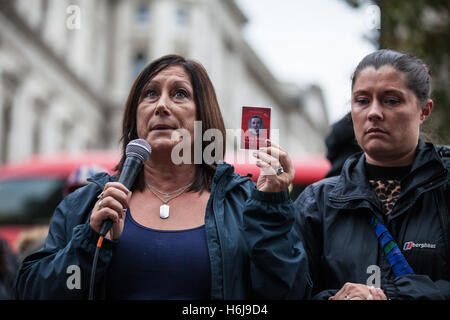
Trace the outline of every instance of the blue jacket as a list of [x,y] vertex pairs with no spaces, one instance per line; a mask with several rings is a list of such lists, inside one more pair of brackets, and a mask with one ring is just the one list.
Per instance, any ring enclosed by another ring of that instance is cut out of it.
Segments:
[[[309,277],[307,258],[300,238],[293,225],[295,220],[293,206],[287,191],[277,193],[259,192],[252,181],[234,173],[234,168],[227,164],[219,164],[213,179],[211,193],[205,215],[205,227],[211,266],[211,299],[241,299],[258,298],[279,299],[286,298],[300,299],[309,295],[312,285]],[[91,184],[76,191],[64,199],[57,208],[54,213],[44,248],[26,258],[20,267],[16,280],[16,294],[18,299],[86,299],[88,295],[91,267],[98,235],[89,225],[89,217],[94,203],[105,184],[114,179],[106,174],[101,174],[94,177]],[[105,240],[101,249],[96,274],[96,298],[105,297],[105,275],[113,253],[113,249],[119,239],[115,241]],[[75,269],[79,267],[81,277],[79,290],[67,284]]]
[[[439,212],[445,198],[449,209],[450,200],[446,195],[439,203],[437,193],[443,191],[448,196],[450,185],[450,178],[448,158],[442,156],[448,149],[419,141],[415,159],[410,172],[402,181],[402,192],[390,215],[385,216],[381,206],[369,182],[365,172],[365,156],[358,154],[350,157],[345,163],[340,175],[320,181],[306,188],[294,203],[297,213],[299,234],[303,236],[304,243],[310,265],[311,275],[314,284],[313,293],[315,299],[327,299],[334,294],[347,282],[370,284],[378,277],[382,288],[389,299],[450,299],[450,259],[445,239],[450,243],[449,233],[441,220]],[[370,224],[371,219],[374,215],[387,227],[415,274],[396,277],[393,272]],[[409,250],[407,243],[419,244]]]

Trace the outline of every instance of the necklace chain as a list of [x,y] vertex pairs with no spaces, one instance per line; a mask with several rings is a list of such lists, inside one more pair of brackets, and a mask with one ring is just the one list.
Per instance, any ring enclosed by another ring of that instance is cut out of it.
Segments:
[[[194,182],[189,183],[189,184],[170,193],[163,193],[159,191],[153,187],[148,184],[146,180],[145,183],[149,190],[159,199],[165,204],[179,196],[187,190],[193,183]],[[165,200],[160,197],[156,192],[158,192],[164,195],[167,199]],[[177,193],[173,196],[170,196],[175,193]]]
[[168,192],[163,192],[159,190],[152,186],[150,186],[146,181],[147,187],[151,190],[156,191],[158,193],[162,195],[166,198],[168,198],[172,195],[175,194],[181,190],[186,188],[192,185],[193,183],[193,182],[172,192],[166,193]]

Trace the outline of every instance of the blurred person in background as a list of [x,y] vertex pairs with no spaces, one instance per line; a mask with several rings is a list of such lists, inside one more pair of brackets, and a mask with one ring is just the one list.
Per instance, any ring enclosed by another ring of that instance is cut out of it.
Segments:
[[18,263],[16,255],[12,251],[5,239],[0,238],[0,300],[9,300],[14,299],[14,281],[18,267]]
[[68,195],[77,189],[86,185],[89,183],[89,179],[96,175],[96,174],[104,172],[108,172],[108,170],[98,165],[93,164],[91,165],[83,165],[75,169],[68,177],[64,187],[64,196]]
[[450,215],[449,210],[450,188],[450,149],[420,140],[419,135],[423,123],[430,115],[434,105],[431,96],[431,77],[428,67],[420,60],[408,54],[389,50],[379,50],[365,57],[359,64],[353,74],[351,112],[356,139],[364,154],[351,156],[346,162],[340,175],[325,179],[306,188],[295,202],[299,231],[303,236],[311,271],[314,298],[335,300],[396,299],[450,299]]
[[19,235],[17,241],[17,251],[19,265],[25,258],[25,257],[41,249],[44,245],[45,240],[48,234],[48,229],[49,229],[48,225],[42,225],[38,226],[34,226],[28,229],[22,230]]
[[[193,151],[196,138],[202,141],[202,155],[209,144],[194,135],[194,121],[202,121],[202,134],[209,129],[217,129],[225,140],[226,135],[224,124],[213,86],[204,68],[198,63],[173,54],[157,59],[144,68],[133,84],[125,109],[122,130],[123,156],[116,169],[120,176],[126,157],[126,145],[136,139],[144,139],[150,144],[152,151],[130,190],[107,174],[94,176],[92,184],[78,190],[65,198],[54,213],[48,237],[42,250],[26,258],[21,267],[16,284],[18,299],[84,299],[88,297],[89,281],[95,249],[102,223],[107,217],[115,222],[104,240],[100,253],[95,281],[95,298],[118,299],[194,299],[303,298],[309,294],[310,284],[306,256],[299,236],[294,229],[295,213],[287,190],[294,177],[293,165],[288,153],[270,141],[268,147],[255,152],[257,164],[267,174],[261,174],[256,184],[246,177],[235,174],[232,166],[223,162],[226,143],[220,144],[220,158],[214,164],[186,162],[175,164],[171,154],[178,141],[172,139],[172,133],[179,130],[189,133],[190,141],[187,148]],[[82,278],[79,289],[67,290],[67,268],[72,265],[79,266]]]
[[326,177],[330,177],[339,175],[344,164],[348,157],[358,152],[361,152],[361,149],[357,143],[354,132],[353,126],[353,122],[351,118],[351,113],[349,112],[341,119],[332,125],[331,131],[325,139],[325,144],[327,148],[327,154],[326,156],[332,165],[329,171],[327,172]]

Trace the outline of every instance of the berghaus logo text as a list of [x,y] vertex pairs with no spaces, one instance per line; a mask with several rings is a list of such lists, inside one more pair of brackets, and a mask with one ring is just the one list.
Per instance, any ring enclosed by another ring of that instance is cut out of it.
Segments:
[[430,249],[434,249],[436,248],[436,244],[426,243],[415,243],[411,241],[407,242],[405,242],[403,248],[404,251],[410,250],[414,248],[418,248],[423,249],[425,248]]

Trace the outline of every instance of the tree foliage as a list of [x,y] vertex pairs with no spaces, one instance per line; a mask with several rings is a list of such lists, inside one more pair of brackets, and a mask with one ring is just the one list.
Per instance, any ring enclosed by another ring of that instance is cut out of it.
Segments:
[[373,4],[378,5],[381,11],[381,23],[378,32],[369,34],[369,40],[377,45],[380,49],[387,48],[409,53],[423,60],[431,68],[434,108],[432,114],[425,127],[426,132],[430,133],[434,142],[450,145],[450,1],[446,0],[377,0],[373,1],[363,0],[343,0],[352,7],[357,8]]

